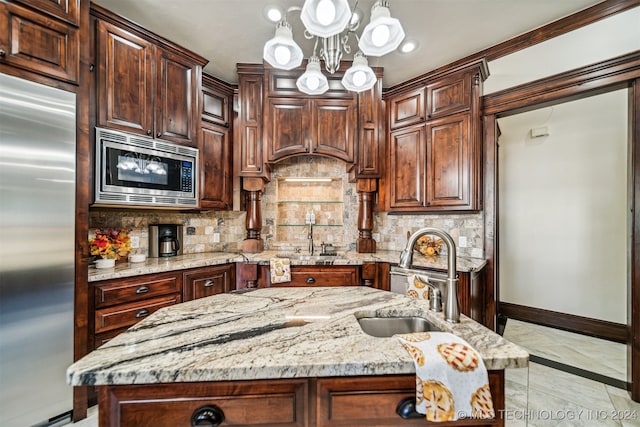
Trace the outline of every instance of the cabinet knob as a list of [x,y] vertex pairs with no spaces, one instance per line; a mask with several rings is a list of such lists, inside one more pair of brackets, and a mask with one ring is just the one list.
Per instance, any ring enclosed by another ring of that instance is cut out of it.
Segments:
[[6,55],[6,51],[4,49],[0,49],[0,57],[5,57]]
[[147,286],[143,285],[139,287],[138,287],[135,292],[137,294],[144,294],[148,292],[149,290],[149,288]]
[[152,135],[152,130],[148,129],[150,130],[147,130],[146,134],[148,135]]
[[209,279],[205,281],[204,286],[205,287],[210,287],[214,285],[216,283],[212,280]]
[[312,284],[316,282],[315,278],[311,277],[309,277],[306,279],[306,283],[308,284]]
[[419,418],[423,418],[426,416],[415,411],[416,401],[415,397],[408,397],[400,401],[396,409],[396,412],[401,418],[406,419]]
[[225,419],[225,415],[221,408],[215,405],[207,405],[199,408],[194,411],[191,418],[191,426],[208,426],[215,427],[220,425]]
[[148,310],[144,309],[142,309],[138,311],[135,316],[137,318],[141,318],[145,317],[149,314]]

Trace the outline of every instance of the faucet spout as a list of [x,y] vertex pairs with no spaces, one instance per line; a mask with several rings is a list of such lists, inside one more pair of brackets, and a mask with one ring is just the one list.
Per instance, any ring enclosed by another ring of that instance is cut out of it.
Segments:
[[314,254],[313,234],[313,224],[310,223],[309,226],[308,236],[309,244],[309,254],[312,255]]
[[447,292],[444,310],[445,319],[450,322],[458,324],[460,315],[457,295],[458,293],[458,281],[456,263],[456,249],[455,244],[451,236],[443,230],[431,227],[425,227],[415,232],[410,236],[406,246],[400,257],[399,267],[406,269],[411,268],[413,260],[413,249],[415,244],[419,238],[425,235],[433,235],[442,238],[447,248],[447,284],[446,288]]

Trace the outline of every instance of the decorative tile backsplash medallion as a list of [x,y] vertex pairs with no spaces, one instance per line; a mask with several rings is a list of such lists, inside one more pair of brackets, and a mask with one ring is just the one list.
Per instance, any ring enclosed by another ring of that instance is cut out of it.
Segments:
[[[313,210],[316,218],[314,229],[314,242],[318,247],[322,242],[333,243],[338,251],[354,250],[357,237],[358,199],[355,183],[349,183],[345,162],[317,156],[300,156],[278,162],[273,168],[270,182],[265,185],[265,191],[262,197],[262,237],[265,242],[265,249],[289,251],[296,248],[306,251],[308,246],[307,236],[308,226],[303,226],[307,211]],[[188,213],[123,209],[106,209],[90,208],[90,235],[95,228],[123,228],[131,230],[130,235],[139,237],[141,247],[131,252],[148,254],[148,224],[171,223],[184,225],[184,253],[194,253],[218,251],[238,252],[246,235],[245,226],[245,212],[236,211]],[[376,212],[373,234],[378,250],[403,250],[407,240],[407,234],[428,226],[441,228],[450,233],[456,243],[459,255],[483,258],[483,213],[461,214],[430,214],[390,215],[384,212]],[[286,177],[331,178],[329,182],[285,182]],[[281,226],[277,224],[285,224],[298,226]]]

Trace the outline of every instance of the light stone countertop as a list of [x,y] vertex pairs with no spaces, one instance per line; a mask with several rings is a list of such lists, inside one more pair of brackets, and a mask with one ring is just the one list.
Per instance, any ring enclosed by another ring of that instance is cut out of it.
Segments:
[[[262,264],[268,264],[269,259],[279,255],[282,251],[272,251],[255,254],[216,252],[189,254],[166,258],[147,258],[144,263],[117,263],[114,268],[100,269],[90,266],[87,280],[90,282],[141,275],[238,262],[246,262]],[[397,265],[400,257],[400,251],[379,251],[372,254],[358,253],[354,251],[349,251],[330,258],[314,257],[310,259],[297,259],[305,254],[297,254],[291,258],[291,265],[360,265],[366,262],[386,262]],[[447,256],[424,256],[418,252],[414,252],[413,267],[446,270],[447,266]],[[477,271],[486,265],[486,259],[457,257],[457,271],[462,272]]]
[[73,385],[140,384],[208,381],[403,374],[415,373],[413,360],[396,338],[376,338],[363,333],[356,318],[375,315],[383,317],[406,316],[424,317],[442,330],[458,335],[470,343],[480,354],[489,370],[528,367],[528,355],[526,351],[465,316],[456,325],[444,321],[442,313],[429,312],[426,301],[365,287],[323,287],[317,288],[266,288],[243,293],[220,294],[161,309],[69,367],[67,371],[67,382]]

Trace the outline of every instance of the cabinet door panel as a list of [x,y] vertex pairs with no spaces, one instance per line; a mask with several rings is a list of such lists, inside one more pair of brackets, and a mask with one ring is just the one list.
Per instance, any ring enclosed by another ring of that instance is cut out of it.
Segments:
[[395,129],[414,124],[424,122],[426,118],[425,110],[426,106],[425,97],[425,88],[423,87],[411,92],[393,97],[389,100],[390,110],[390,125],[391,129]]
[[124,30],[103,21],[97,21],[98,41],[98,79],[98,125],[144,135],[152,136],[153,128],[153,81],[152,76],[153,46],[148,42]]
[[79,70],[79,32],[77,28],[47,17],[25,8],[12,4],[0,2],[0,45],[6,52],[0,61],[21,68],[58,79],[76,83],[78,78]]
[[427,85],[427,109],[429,118],[435,118],[455,113],[469,110],[471,102],[471,74],[458,74]]
[[231,142],[229,136],[229,129],[217,126],[203,124],[201,129],[200,138],[200,160],[202,167],[201,173],[202,177],[200,191],[201,207],[223,209],[230,209],[232,205],[232,163]]
[[202,117],[204,119],[223,126],[229,126],[229,104],[228,97],[225,95],[203,87],[203,94]]
[[445,206],[452,207],[469,205],[469,178],[470,168],[469,117],[466,113],[431,121],[428,126],[427,157],[428,166],[427,187],[427,206]]
[[155,104],[155,119],[156,137],[182,144],[191,145],[195,144],[195,121],[196,102],[195,91],[197,87],[197,71],[193,63],[178,55],[158,49],[157,61],[158,77],[158,83]]
[[186,301],[205,297],[221,293],[229,292],[234,288],[235,282],[235,265],[222,265],[220,266],[206,267],[185,272],[183,277],[184,285],[184,300]]
[[240,149],[240,171],[243,176],[260,175],[262,171],[264,159],[263,154],[262,127],[262,115],[263,111],[262,98],[262,90],[263,84],[261,75],[239,75],[239,92],[238,97],[240,104],[240,108],[238,120],[238,126],[233,131],[239,133]]
[[357,127],[357,102],[355,98],[352,100],[314,100],[313,117],[314,122],[312,126],[314,134],[312,138],[313,144],[311,151],[319,154],[323,154],[349,162],[353,162],[354,158],[354,149]]
[[424,203],[424,192],[423,188],[425,161],[425,125],[419,125],[391,133],[390,148],[390,182],[391,198],[390,203],[392,208],[413,207],[422,207]]
[[276,161],[286,156],[305,153],[309,151],[308,145],[309,135],[308,101],[303,99],[273,98],[269,100],[267,116],[267,138],[269,142],[269,161]]
[[80,0],[13,0],[25,4],[25,5],[36,8],[41,11],[68,22],[77,26],[79,24],[80,10]]

